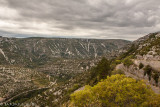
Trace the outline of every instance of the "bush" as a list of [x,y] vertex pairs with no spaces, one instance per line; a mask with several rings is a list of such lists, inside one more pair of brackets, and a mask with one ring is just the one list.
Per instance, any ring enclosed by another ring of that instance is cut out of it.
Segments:
[[111,66],[111,71],[113,71],[117,65],[116,63],[111,63],[110,68]]
[[139,69],[142,69],[144,66],[141,62],[139,65]]
[[121,62],[121,60],[116,60],[115,62],[116,64],[120,64]]
[[160,95],[157,95],[150,97],[148,101],[144,102],[142,106],[145,107],[160,107]]
[[127,76],[116,74],[118,75],[113,75],[105,80],[100,82],[96,85],[92,87],[90,86],[86,86],[85,89],[72,94],[71,97],[72,104],[77,107],[120,107],[137,107],[141,106],[143,103],[148,101],[150,97],[150,96],[154,95],[154,93],[149,86],[148,86],[142,81],[138,81],[134,79],[126,77]]
[[159,76],[158,73],[156,73],[153,75],[153,79],[155,80],[156,85],[158,85]]
[[131,65],[133,65],[133,61],[129,58],[125,58],[123,61],[123,64],[128,67]]
[[114,70],[113,72],[112,70],[112,75],[121,74],[125,74],[124,71],[120,70]]
[[68,93],[70,93],[78,89],[79,87],[80,89],[80,85],[78,84],[74,84],[73,87],[68,90]]
[[147,65],[144,69],[144,75],[148,74],[147,75],[149,76],[149,80],[151,80],[152,70],[151,66],[149,65]]

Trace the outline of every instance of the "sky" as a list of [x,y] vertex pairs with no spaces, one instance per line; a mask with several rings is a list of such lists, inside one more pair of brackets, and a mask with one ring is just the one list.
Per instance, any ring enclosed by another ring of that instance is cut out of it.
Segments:
[[160,0],[0,0],[0,35],[10,37],[65,37],[74,38],[87,38],[108,39],[119,39],[134,40],[147,34],[155,32],[160,31]]

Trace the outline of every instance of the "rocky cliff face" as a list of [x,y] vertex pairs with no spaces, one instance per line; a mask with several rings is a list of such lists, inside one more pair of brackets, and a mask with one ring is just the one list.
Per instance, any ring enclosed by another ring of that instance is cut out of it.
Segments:
[[158,32],[156,33],[152,33],[145,36],[133,42],[131,48],[125,53],[125,57],[122,58],[122,60],[125,59],[126,58],[130,59],[133,63],[133,64],[127,67],[128,66],[124,66],[123,61],[122,62],[122,63],[116,66],[116,70],[120,70],[124,71],[124,73],[128,76],[132,77],[136,79],[142,79],[146,81],[147,81],[147,83],[151,85],[152,89],[157,93],[160,93],[160,57],[160,33]]
[[85,39],[69,39],[49,38],[26,38],[22,39],[12,38],[7,38],[1,37],[0,40],[0,64],[12,64],[17,65],[15,64],[20,64],[28,66],[35,65],[42,65],[54,60],[57,58],[94,58],[105,55],[112,55],[110,54],[117,50],[129,43],[131,43],[129,41],[121,40],[105,40]]
[[[149,76],[148,75],[144,75],[145,70],[141,69],[140,70],[138,66],[140,65],[137,66],[135,62],[134,65],[132,65],[128,67],[127,67],[122,64],[120,64],[116,66],[116,70],[120,70],[125,72],[124,73],[127,77],[131,77],[138,80],[144,80],[147,84],[148,86],[149,84],[155,93],[160,93],[160,82],[158,82],[158,84],[157,84],[152,76],[151,80],[149,80]],[[160,81],[160,79],[158,80]]]
[[156,60],[160,60],[160,33],[153,33],[149,34],[145,36],[144,37],[137,40],[132,43],[134,44],[136,48],[135,47],[134,54],[136,55],[140,58],[141,55],[143,58],[151,57],[151,60],[155,60],[152,58],[155,58]]

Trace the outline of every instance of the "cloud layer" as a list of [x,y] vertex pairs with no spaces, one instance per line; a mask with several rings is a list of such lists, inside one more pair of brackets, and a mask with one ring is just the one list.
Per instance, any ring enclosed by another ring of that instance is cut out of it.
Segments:
[[0,0],[0,34],[5,34],[8,36],[15,36],[20,35],[26,37],[27,35],[32,36],[42,36],[53,37],[55,36],[83,38],[96,38],[107,39],[111,38],[115,39],[117,38],[121,39],[134,40],[145,34],[152,32],[160,31],[160,0],[33,0],[29,1],[23,0]]

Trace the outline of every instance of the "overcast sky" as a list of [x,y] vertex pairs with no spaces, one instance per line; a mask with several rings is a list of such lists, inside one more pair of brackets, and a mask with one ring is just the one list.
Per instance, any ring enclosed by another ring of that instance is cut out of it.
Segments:
[[4,36],[21,37],[35,36],[54,37],[67,37],[84,38],[113,39],[121,39],[134,40],[149,33],[154,32],[160,31],[160,0],[0,0],[0,35]]

